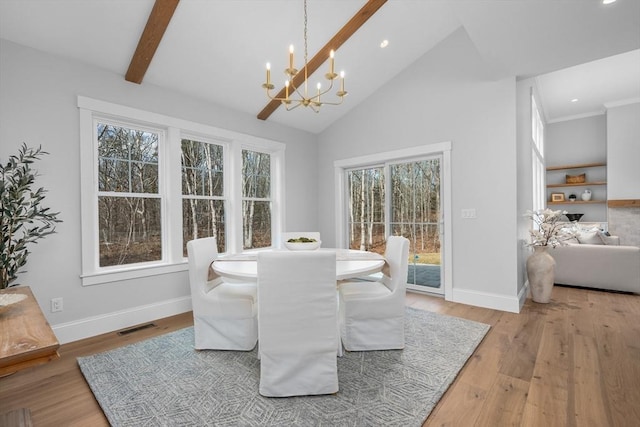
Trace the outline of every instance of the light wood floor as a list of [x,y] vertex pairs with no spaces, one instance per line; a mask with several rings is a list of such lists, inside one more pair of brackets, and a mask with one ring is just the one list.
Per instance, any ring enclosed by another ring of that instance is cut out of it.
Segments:
[[[486,323],[492,326],[484,340],[426,421],[424,426],[599,426],[640,426],[640,296],[555,286],[551,304],[538,304],[528,301],[521,313],[515,314],[446,302],[439,298],[410,293],[407,297],[408,306]],[[76,357],[93,354],[188,326],[192,324],[191,313],[155,321],[157,327],[122,336],[113,333],[61,346],[59,360],[0,379],[0,414],[24,408],[29,408],[34,426],[104,426],[108,424],[77,366]]]

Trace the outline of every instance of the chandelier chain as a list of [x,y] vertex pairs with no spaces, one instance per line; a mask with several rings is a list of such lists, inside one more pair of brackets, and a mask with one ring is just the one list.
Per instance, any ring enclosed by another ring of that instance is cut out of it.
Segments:
[[307,35],[307,26],[308,28],[307,21],[308,23],[307,14],[307,0],[304,0],[304,58],[305,68],[308,61],[308,56]]

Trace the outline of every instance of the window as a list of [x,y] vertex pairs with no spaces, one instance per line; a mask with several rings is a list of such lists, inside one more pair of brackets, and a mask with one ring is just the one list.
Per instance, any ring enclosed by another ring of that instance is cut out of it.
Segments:
[[385,183],[383,167],[371,167],[348,171],[347,183],[348,187],[348,218],[349,248],[384,253],[385,243]]
[[390,176],[392,192],[391,197],[390,221],[391,235],[402,235],[408,238],[411,243],[410,251],[411,255],[409,271],[408,283],[437,289],[441,286],[440,278],[434,267],[441,265],[440,241],[441,197],[440,166],[441,162],[439,157],[409,162],[404,162],[390,165]]
[[98,199],[99,267],[161,260],[162,256],[161,204],[162,200],[159,189],[158,170],[158,145],[163,132],[98,121],[95,126],[98,149]]
[[544,209],[546,204],[545,187],[546,180],[544,152],[544,125],[534,96],[532,91],[531,96],[531,105],[532,145],[532,170],[533,176],[532,183],[533,187],[532,191],[533,195],[532,208],[533,211]]
[[216,237],[219,254],[226,252],[225,216],[224,177],[224,149],[222,145],[182,138],[181,147],[182,181],[182,209],[183,229],[182,240],[183,246],[182,250],[185,257],[187,256],[186,243],[190,240],[205,237]]
[[243,212],[243,249],[251,249],[262,248],[271,246],[271,183],[270,158],[269,154],[248,150],[242,150],[242,173],[243,183],[242,190]]
[[247,249],[270,247],[274,239],[282,230],[282,201],[284,197],[284,144],[196,123],[78,96],[81,130],[82,283],[89,285],[186,270],[186,242],[196,238],[216,236],[219,253],[235,253]]

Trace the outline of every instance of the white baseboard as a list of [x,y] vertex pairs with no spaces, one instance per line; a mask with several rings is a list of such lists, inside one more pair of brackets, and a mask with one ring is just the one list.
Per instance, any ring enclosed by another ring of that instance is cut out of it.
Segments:
[[521,310],[525,303],[527,298],[529,295],[529,284],[528,279],[520,291],[518,296],[519,300],[519,304],[520,310]]
[[454,286],[452,294],[452,301],[458,303],[488,308],[508,312],[519,313],[524,301],[520,302],[520,296],[516,297],[511,297],[499,294],[488,293],[465,289],[455,288]]
[[143,323],[183,313],[192,309],[190,296],[185,296],[152,304],[135,307],[125,310],[105,314],[82,319],[76,321],[52,325],[52,328],[60,344],[64,344],[129,327]]

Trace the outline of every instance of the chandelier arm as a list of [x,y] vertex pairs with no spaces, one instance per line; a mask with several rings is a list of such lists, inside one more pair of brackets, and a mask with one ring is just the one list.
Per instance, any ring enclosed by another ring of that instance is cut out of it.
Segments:
[[302,105],[301,103],[295,103],[292,107],[290,102],[290,104],[289,104],[282,102],[282,103],[285,107],[286,111],[290,111],[295,109]]
[[[365,4],[333,37],[307,64],[309,75],[313,74],[329,57],[330,52],[332,49],[337,51],[357,30],[387,2],[387,0],[368,0]],[[262,110],[258,115],[258,119],[265,120],[280,106],[279,100],[271,100]],[[304,79],[304,73],[299,73],[291,79],[291,83],[297,88],[300,84]],[[282,88],[275,99],[279,98],[284,99],[286,89]]]

